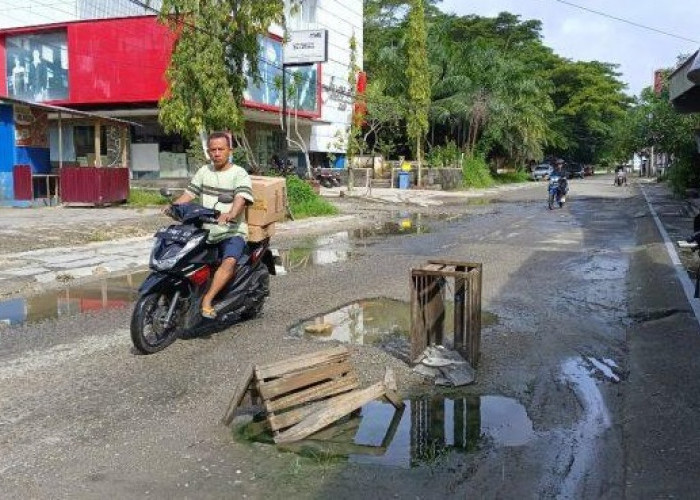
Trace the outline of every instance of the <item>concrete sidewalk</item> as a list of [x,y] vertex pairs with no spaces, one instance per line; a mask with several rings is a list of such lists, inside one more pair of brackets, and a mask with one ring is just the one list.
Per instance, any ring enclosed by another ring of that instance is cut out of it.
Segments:
[[[37,286],[42,287],[75,280],[106,275],[112,273],[124,273],[145,268],[148,264],[154,236],[145,236],[66,247],[57,247],[0,255],[0,297],[19,293]],[[288,233],[301,231],[331,229],[338,225],[345,225],[360,221],[358,217],[353,215],[344,215],[334,217],[314,218],[297,221],[278,223],[276,235],[282,236]]]

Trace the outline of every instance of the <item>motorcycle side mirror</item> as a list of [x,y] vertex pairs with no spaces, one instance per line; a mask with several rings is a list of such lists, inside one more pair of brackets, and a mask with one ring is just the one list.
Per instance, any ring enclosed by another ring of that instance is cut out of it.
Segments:
[[173,196],[172,193],[169,188],[166,188],[164,187],[159,190],[160,195],[166,198],[170,198]]
[[220,194],[218,197],[218,202],[224,204],[229,204],[233,202],[234,200],[234,196],[230,194]]

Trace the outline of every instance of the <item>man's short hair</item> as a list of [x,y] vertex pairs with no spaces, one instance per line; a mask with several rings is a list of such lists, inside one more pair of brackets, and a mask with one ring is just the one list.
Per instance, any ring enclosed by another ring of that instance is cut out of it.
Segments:
[[230,149],[232,147],[231,140],[231,139],[228,133],[221,131],[216,131],[218,132],[214,132],[209,135],[207,141],[207,145],[209,145],[210,141],[214,139],[222,139],[220,138],[226,139],[227,145]]

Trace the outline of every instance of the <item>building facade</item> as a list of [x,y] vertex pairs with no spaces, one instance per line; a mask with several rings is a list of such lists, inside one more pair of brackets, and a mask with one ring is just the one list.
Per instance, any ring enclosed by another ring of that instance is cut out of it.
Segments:
[[[160,3],[125,0],[70,0],[20,7],[13,1],[0,1],[0,95],[95,112],[108,116],[127,119],[140,125],[132,128],[129,139],[130,165],[134,178],[177,178],[187,176],[198,167],[187,154],[188,144],[180,136],[165,134],[157,119],[157,103],[167,87],[164,75],[174,41],[172,33],[158,22],[153,10]],[[362,66],[362,0],[303,0],[299,8],[291,9],[287,4],[287,25],[290,30],[328,30],[328,61],[289,69],[289,73],[296,73],[295,95],[288,95],[291,160],[302,170],[306,168],[306,151],[313,165],[344,166],[345,136],[351,118],[353,90],[349,83],[351,53],[350,40],[353,35],[357,41],[356,59],[358,67]],[[282,73],[284,32],[281,26],[273,26],[268,37],[260,40],[260,82],[251,82],[244,95],[246,126],[242,138],[249,147],[254,162],[262,167],[281,151],[284,141],[281,125],[281,93],[278,82]],[[65,122],[59,135],[57,124],[53,120],[49,126],[52,162],[58,162],[56,143],[61,136],[63,162],[81,165],[91,162],[85,151],[91,142],[91,128]],[[105,137],[104,144],[109,147],[109,137]]]

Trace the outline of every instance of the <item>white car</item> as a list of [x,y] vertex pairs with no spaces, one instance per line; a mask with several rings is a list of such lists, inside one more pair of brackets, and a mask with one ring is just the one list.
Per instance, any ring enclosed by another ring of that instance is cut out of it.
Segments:
[[550,175],[553,170],[552,166],[548,164],[540,164],[533,168],[531,174],[531,178],[536,181],[547,179]]

